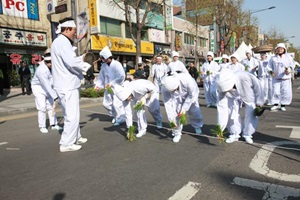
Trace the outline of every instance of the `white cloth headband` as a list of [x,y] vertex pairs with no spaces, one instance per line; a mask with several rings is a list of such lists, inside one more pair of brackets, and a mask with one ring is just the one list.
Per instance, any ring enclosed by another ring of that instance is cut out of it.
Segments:
[[62,33],[61,32],[61,27],[75,27],[76,29],[76,25],[74,20],[68,20],[70,21],[63,22],[63,23],[58,25],[56,32],[56,34]]

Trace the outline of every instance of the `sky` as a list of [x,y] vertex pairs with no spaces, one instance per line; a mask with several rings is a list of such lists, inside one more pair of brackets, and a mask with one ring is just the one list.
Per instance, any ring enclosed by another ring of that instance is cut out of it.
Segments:
[[[252,15],[257,17],[259,22],[259,26],[261,30],[261,32],[266,33],[272,28],[272,26],[277,28],[280,32],[284,34],[284,35],[294,47],[300,47],[300,0],[244,0],[243,10],[250,10],[250,12],[256,11],[274,6],[277,8],[269,10],[253,13]],[[293,38],[288,38],[292,36],[296,36]]]

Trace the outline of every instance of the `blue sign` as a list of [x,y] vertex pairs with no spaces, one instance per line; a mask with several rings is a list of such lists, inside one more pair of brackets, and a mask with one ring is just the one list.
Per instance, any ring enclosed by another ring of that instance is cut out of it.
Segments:
[[38,4],[37,0],[27,0],[28,17],[28,19],[39,20],[38,5]]

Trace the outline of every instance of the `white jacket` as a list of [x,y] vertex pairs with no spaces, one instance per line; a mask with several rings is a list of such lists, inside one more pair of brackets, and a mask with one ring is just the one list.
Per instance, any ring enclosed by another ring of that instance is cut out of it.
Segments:
[[56,93],[53,88],[52,81],[52,75],[50,70],[42,60],[39,64],[38,68],[36,70],[33,78],[31,84],[33,86],[39,87],[43,89],[47,96],[51,96],[53,98],[51,99],[56,99],[58,97]]
[[168,70],[166,71],[170,72],[168,71],[176,72],[185,73],[189,73],[185,66],[181,61],[177,60],[178,61],[173,61],[168,64]]
[[274,78],[277,79],[289,79],[293,76],[290,75],[293,73],[289,73],[287,76],[285,73],[285,69],[287,68],[291,68],[291,72],[292,70],[293,72],[295,65],[291,56],[287,54],[283,54],[281,58],[279,55],[272,56],[269,62],[269,65],[272,70],[273,70],[274,74]]
[[96,81],[96,86],[100,88],[105,88],[105,85],[108,84],[112,85],[117,84],[122,85],[125,79],[125,75],[124,70],[121,63],[113,59],[109,66],[107,63],[103,63],[100,70],[97,82]]
[[[202,76],[204,77],[204,81],[207,82],[211,82],[215,80],[215,77],[220,70],[221,69],[217,62],[213,61],[210,62],[206,61],[202,66]],[[207,74],[209,71],[209,75]]]
[[83,79],[83,73],[82,75],[83,68],[87,63],[83,62],[82,57],[77,57],[74,51],[71,43],[69,39],[65,36],[61,34],[53,42],[51,48],[52,71],[53,79],[53,85],[55,90],[62,91],[69,91],[80,88],[81,84],[81,79]]

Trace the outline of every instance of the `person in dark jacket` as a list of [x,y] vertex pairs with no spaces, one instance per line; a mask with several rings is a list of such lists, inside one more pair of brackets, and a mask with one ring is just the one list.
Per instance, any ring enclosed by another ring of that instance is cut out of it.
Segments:
[[22,90],[22,94],[25,95],[25,89],[26,87],[26,91],[27,95],[30,95],[31,93],[31,85],[30,87],[31,74],[30,70],[24,61],[21,61],[20,65],[21,67],[19,69],[18,73],[20,77],[21,86]]
[[191,76],[197,81],[198,75],[198,71],[196,67],[194,66],[194,62],[190,62],[189,65],[189,66],[188,70]]

